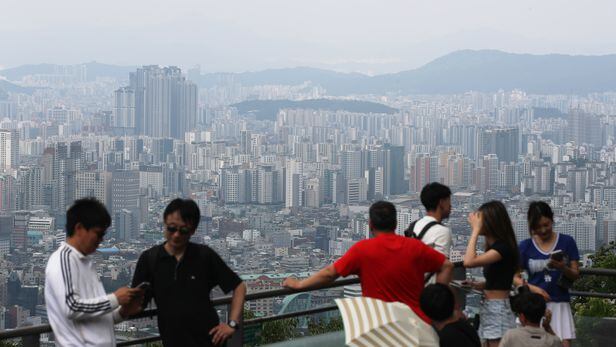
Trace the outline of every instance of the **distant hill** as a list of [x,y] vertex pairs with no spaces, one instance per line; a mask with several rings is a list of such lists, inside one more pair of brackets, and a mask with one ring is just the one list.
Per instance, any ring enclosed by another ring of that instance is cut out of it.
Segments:
[[[85,63],[87,80],[95,80],[99,77],[109,77],[121,79],[128,79],[129,73],[136,70],[136,67],[126,66],[120,66],[105,64],[94,62]],[[24,76],[36,74],[54,74],[62,66],[54,64],[38,64],[34,65],[24,65],[3,70],[0,70],[0,75],[6,77],[8,80],[17,81],[21,80]]]
[[277,69],[273,69],[254,72],[232,73],[213,73],[201,75],[200,79],[196,80],[194,76],[190,78],[201,87],[212,87],[218,84],[231,81],[238,82],[246,86],[264,85],[268,84],[273,85],[297,85],[309,81],[327,88],[330,93],[341,95],[351,90],[359,83],[368,83],[370,80],[370,76],[357,73],[342,73],[321,69],[306,67],[296,67],[298,68]]
[[341,110],[360,113],[378,113],[393,114],[398,110],[382,104],[364,101],[344,100],[316,99],[310,100],[297,101],[283,100],[254,100],[241,102],[232,106],[237,108],[239,113],[242,115],[252,114],[259,120],[275,120],[279,110],[287,108],[326,110],[333,110],[331,111]]
[[464,50],[452,53],[437,59],[418,69],[387,75],[376,76],[370,83],[373,90],[401,91],[415,93],[457,93],[471,90],[482,91],[495,91],[499,89],[509,90],[519,88],[531,93],[584,93],[616,90],[616,55],[592,56],[514,54],[491,50],[477,51]]
[[[579,56],[554,54],[546,55],[516,54],[492,50],[462,50],[443,56],[417,69],[397,73],[372,76],[356,73],[343,73],[306,67],[237,73],[212,73],[200,75],[190,74],[189,78],[202,87],[208,87],[235,82],[247,86],[270,84],[295,85],[308,81],[325,88],[328,94],[335,96],[358,94],[385,94],[390,93],[413,94],[447,94],[474,91],[490,92],[500,90],[522,89],[530,93],[545,94],[584,94],[593,92],[616,91],[616,54],[597,56]],[[136,67],[110,65],[93,62],[86,64],[88,79],[94,80],[98,77],[112,77],[127,80],[129,72],[134,71]],[[49,64],[27,65],[0,71],[1,75],[14,82],[29,74],[52,73],[57,66]]]
[[291,69],[267,70],[258,72],[205,74],[196,82],[203,87],[209,87],[225,81],[233,80],[247,86],[263,84],[299,84],[305,81],[311,81],[324,87],[330,95],[405,93],[403,94],[443,94],[460,93],[473,90],[488,92],[501,89],[508,90],[519,88],[531,93],[560,94],[583,94],[593,92],[616,91],[616,55],[590,56],[514,54],[491,50],[464,50],[445,55],[417,69],[391,74],[369,76],[355,73],[348,74],[304,67]]
[[[17,93],[31,94],[34,90],[33,88],[23,87],[10,82],[5,80],[0,80],[0,91],[6,92]],[[4,93],[0,92],[3,96]]]

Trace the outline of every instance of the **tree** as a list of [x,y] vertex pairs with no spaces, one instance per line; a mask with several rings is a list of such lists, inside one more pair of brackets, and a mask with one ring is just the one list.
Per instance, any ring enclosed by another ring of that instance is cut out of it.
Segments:
[[269,344],[282,341],[286,341],[300,336],[298,329],[297,330],[299,321],[295,318],[289,318],[291,319],[286,319],[267,322],[263,324],[260,339],[260,345]]
[[[574,289],[578,291],[590,291],[608,293],[616,293],[616,277],[604,276],[585,275],[575,282]],[[598,250],[594,255],[590,256],[593,264],[592,268],[616,269],[616,242],[612,242]],[[587,298],[577,298],[575,303],[583,303],[587,301]]]
[[[616,308],[611,300],[598,298],[578,297],[573,300],[572,304],[575,314],[575,318],[577,334],[577,340],[585,345],[592,346],[597,346],[608,345],[612,343],[607,336],[611,335],[609,323],[603,318],[608,317],[616,317]],[[598,276],[590,275],[588,276],[582,276],[579,280],[575,282],[574,289],[580,291],[608,293],[616,293],[616,278],[608,276]],[[593,268],[597,268],[616,269],[616,243],[612,242],[610,244],[603,247],[592,256]]]
[[343,323],[341,317],[333,317],[329,319],[311,319],[308,324],[308,330],[310,335],[319,335],[331,332],[339,331],[343,330]]

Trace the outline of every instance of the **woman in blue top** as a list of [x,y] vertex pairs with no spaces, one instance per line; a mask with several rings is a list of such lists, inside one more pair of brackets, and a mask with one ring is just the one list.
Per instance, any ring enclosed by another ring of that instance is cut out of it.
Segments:
[[[571,340],[575,339],[575,331],[573,317],[571,312],[569,288],[574,280],[579,277],[578,263],[579,259],[579,252],[575,240],[570,236],[553,232],[553,211],[546,202],[536,201],[530,204],[527,217],[531,237],[519,243],[520,259],[520,267],[529,274],[528,284],[532,292],[540,294],[548,301],[547,308],[551,310],[552,314],[551,326],[556,334],[563,342],[563,346],[567,347],[571,346]],[[518,277],[515,282],[522,285],[522,279]]]

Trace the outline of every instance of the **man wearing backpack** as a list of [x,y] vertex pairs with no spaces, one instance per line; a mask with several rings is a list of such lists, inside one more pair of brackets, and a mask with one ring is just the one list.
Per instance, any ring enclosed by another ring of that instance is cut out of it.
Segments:
[[[152,297],[157,305],[158,328],[164,346],[221,346],[238,329],[246,292],[246,287],[238,275],[227,266],[217,253],[207,246],[189,242],[190,237],[195,233],[200,219],[200,212],[196,203],[188,199],[175,199],[166,208],[163,214],[166,242],[143,252],[138,261],[132,283],[133,287],[147,287],[144,302],[146,306]],[[210,299],[210,292],[217,285],[226,293],[233,291],[231,306],[228,322],[220,323],[218,315]]]
[[449,284],[452,276],[453,266],[442,254],[427,246],[418,240],[405,237],[396,234],[397,220],[396,208],[392,203],[384,201],[377,201],[370,206],[368,224],[373,237],[356,242],[346,253],[335,262],[327,266],[302,281],[292,277],[285,279],[283,286],[295,290],[319,287],[333,282],[340,276],[358,275],[361,284],[362,296],[378,299],[387,302],[401,302],[410,307],[421,319],[430,324],[430,319],[421,309],[419,299],[424,287],[424,273],[436,273],[435,279],[438,283]]
[[405,233],[406,236],[416,238],[449,258],[452,241],[451,229],[441,224],[441,221],[449,217],[451,210],[451,190],[446,186],[437,182],[433,182],[424,186],[420,194],[420,199],[423,205],[426,209],[426,215],[422,218],[410,224]]

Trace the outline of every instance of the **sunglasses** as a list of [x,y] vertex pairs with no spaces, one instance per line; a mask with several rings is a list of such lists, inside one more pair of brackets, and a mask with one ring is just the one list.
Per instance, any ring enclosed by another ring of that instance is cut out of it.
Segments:
[[179,231],[181,235],[185,235],[189,234],[191,230],[189,228],[185,227],[181,227],[179,228],[175,226],[167,226],[166,228],[168,232],[172,234],[178,231]]

